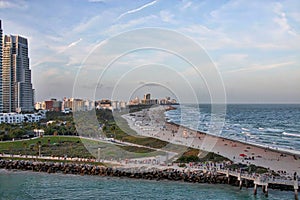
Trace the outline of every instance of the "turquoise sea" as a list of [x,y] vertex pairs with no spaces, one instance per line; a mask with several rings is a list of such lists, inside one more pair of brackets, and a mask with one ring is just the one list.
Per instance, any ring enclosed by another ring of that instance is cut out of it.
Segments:
[[180,182],[160,181],[140,180],[124,178],[89,176],[83,176],[56,174],[52,174],[22,171],[8,171],[0,169],[0,200],[18,200],[37,199],[41,200],[78,199],[103,199],[124,200],[145,199],[143,200],[154,199],[170,199],[174,200],[181,199],[200,199],[213,200],[217,199],[224,200],[233,200],[254,199],[259,200],[264,199],[276,199],[281,200],[294,198],[292,191],[269,190],[269,197],[265,198],[260,188],[256,197],[253,196],[253,188],[248,189],[244,188],[241,190],[237,187],[226,185],[222,185],[200,184]]

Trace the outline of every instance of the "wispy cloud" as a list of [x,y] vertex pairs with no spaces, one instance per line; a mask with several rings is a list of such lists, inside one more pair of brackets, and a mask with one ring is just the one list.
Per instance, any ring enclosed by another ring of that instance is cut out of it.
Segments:
[[103,30],[104,35],[108,35],[109,36],[114,35],[121,32],[126,30],[130,28],[134,28],[134,27],[145,23],[151,21],[149,20],[154,20],[158,17],[155,15],[148,15],[150,16],[143,17],[136,19],[131,20],[126,23],[119,24],[115,24],[111,26],[104,31]]
[[119,16],[116,21],[120,20],[121,18],[129,14],[135,13],[144,9],[157,3],[157,0],[153,1],[149,3],[145,4],[144,5],[139,7],[135,9],[133,9],[123,13],[120,15]]
[[160,11],[160,16],[163,22],[165,22],[169,23],[174,22],[174,15],[168,11],[162,10],[164,11]]
[[186,3],[182,8],[182,9],[186,9],[190,7],[192,5],[192,1],[191,3],[190,1]]
[[282,31],[286,31],[288,33],[292,35],[296,35],[295,31],[293,30],[289,24],[287,19],[286,14],[282,9],[282,4],[278,3],[276,3],[273,10],[276,15],[278,15],[274,18],[274,22],[277,23]]
[[287,61],[289,62],[275,63],[270,64],[262,65],[257,64],[249,67],[237,69],[229,71],[230,72],[245,72],[258,71],[269,70],[282,67],[289,66],[295,64],[295,62],[293,61]]
[[238,46],[238,41],[235,40],[230,37],[225,33],[221,31],[216,29],[212,29],[204,25],[200,24],[192,24],[194,25],[187,26],[181,29],[180,28],[180,32],[187,34],[192,37],[198,42],[206,48],[210,50],[213,50],[223,48],[227,46],[235,47]]
[[9,8],[14,6],[14,4],[10,3],[12,2],[6,1],[0,1],[0,8]]
[[27,4],[23,1],[17,1],[19,2],[4,0],[0,0],[0,9],[5,8],[20,8],[25,9],[27,8]]
[[[50,54],[39,59],[35,62],[31,64],[32,69],[33,68],[42,64],[47,63],[62,63],[62,65],[64,65],[68,66],[68,65],[76,63],[77,64],[80,63],[80,62],[82,58],[81,53],[82,55],[85,50],[86,49],[80,48],[80,50],[77,50],[76,46],[82,41],[82,38],[80,38],[80,39],[70,43],[67,45],[62,45],[52,46],[51,49],[52,50]],[[68,63],[64,63],[68,60],[70,61]],[[74,51],[72,50],[75,49]]]
[[68,48],[75,46],[83,39],[81,37],[80,39],[69,44],[67,47]]

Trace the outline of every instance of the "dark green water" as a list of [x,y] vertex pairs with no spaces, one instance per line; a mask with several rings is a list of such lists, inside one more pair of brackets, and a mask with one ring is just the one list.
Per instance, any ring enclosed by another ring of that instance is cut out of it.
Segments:
[[212,200],[216,199],[227,200],[254,199],[258,200],[263,199],[276,199],[280,200],[287,199],[294,199],[293,191],[286,191],[270,190],[268,198],[264,197],[260,188],[256,197],[253,196],[253,190],[243,188],[241,191],[236,187],[225,185],[196,184],[180,182],[161,181],[161,182],[156,181],[138,180],[90,176],[81,176],[57,174],[53,174],[29,172],[18,171],[12,172],[0,169],[0,199],[18,199],[22,200],[31,199],[104,199],[124,200],[141,199],[147,200],[150,199],[201,199]]

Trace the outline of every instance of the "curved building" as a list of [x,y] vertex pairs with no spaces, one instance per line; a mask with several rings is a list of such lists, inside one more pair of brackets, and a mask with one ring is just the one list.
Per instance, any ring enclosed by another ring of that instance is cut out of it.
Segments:
[[3,108],[3,112],[24,112],[22,111],[29,112],[34,110],[34,91],[32,87],[31,76],[31,71],[29,67],[28,46],[28,42],[26,38],[19,36],[15,36],[11,35],[9,36],[5,35],[3,39],[2,79],[2,90]]

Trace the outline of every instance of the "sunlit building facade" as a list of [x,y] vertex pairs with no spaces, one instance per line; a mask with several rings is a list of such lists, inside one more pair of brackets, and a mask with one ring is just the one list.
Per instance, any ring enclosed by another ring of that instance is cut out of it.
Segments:
[[2,24],[0,19],[0,113],[4,112],[3,111],[3,104],[2,89],[2,56],[3,52],[2,45],[3,45],[2,42],[2,36],[3,38],[2,32],[3,34],[2,29]]
[[29,67],[28,46],[28,42],[26,38],[19,36],[15,36],[11,35],[9,36],[5,35],[3,38],[2,77],[2,91],[3,107],[3,111],[8,113],[17,111],[18,112],[30,112],[34,110],[34,91],[32,87],[31,76],[31,71]]

